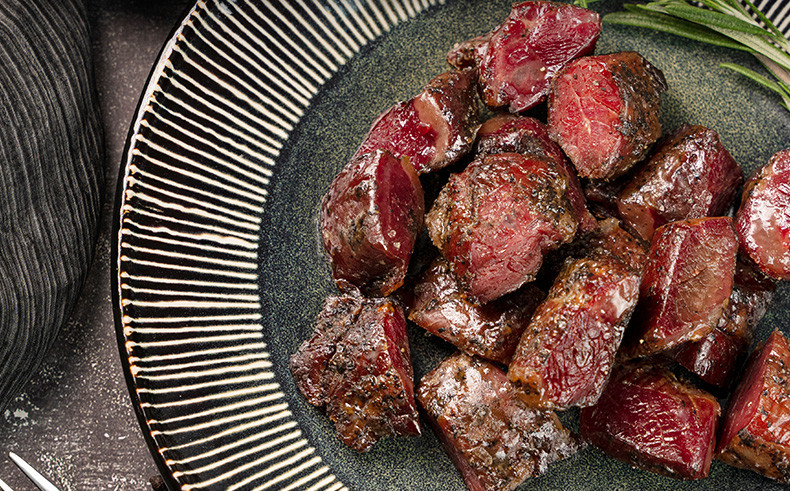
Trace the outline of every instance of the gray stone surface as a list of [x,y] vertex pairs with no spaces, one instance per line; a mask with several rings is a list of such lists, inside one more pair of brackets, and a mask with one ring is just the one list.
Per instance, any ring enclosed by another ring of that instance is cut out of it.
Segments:
[[130,121],[149,72],[165,40],[189,3],[185,1],[146,1],[90,0],[90,10],[96,78],[106,138],[106,165],[107,187],[96,254],[87,284],[75,309],[45,361],[25,389],[0,416],[0,478],[16,491],[36,489],[7,457],[9,450],[17,453],[48,477],[62,490],[137,490],[150,489],[149,479],[158,472],[146,446],[134,415],[121,369],[112,314],[110,282],[110,234],[114,208],[117,175]]

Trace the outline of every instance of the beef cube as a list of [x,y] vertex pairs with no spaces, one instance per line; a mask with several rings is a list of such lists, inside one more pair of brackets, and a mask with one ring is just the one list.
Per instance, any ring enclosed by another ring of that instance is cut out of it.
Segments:
[[459,352],[442,362],[421,380],[416,396],[435,432],[470,489],[474,491],[511,491],[528,478],[544,474],[551,463],[568,457],[578,451],[578,443],[561,424],[554,412],[543,412],[530,408],[513,395],[513,389],[504,372],[492,363]]
[[744,188],[741,205],[736,218],[736,228],[740,241],[740,249],[742,253],[753,260],[762,272],[776,279],[790,280],[790,149],[776,153],[770,160],[769,163],[749,178]]
[[377,151],[352,159],[333,181],[321,204],[320,223],[323,245],[329,257],[333,276],[340,289],[346,292],[358,288],[369,296],[387,296],[402,284],[417,236],[423,224],[424,212],[424,196],[419,179],[407,158],[397,159],[387,152]]
[[762,345],[752,355],[737,389],[731,397],[717,448],[717,458],[730,465],[754,471],[783,483],[790,485],[790,346],[786,337],[778,331],[774,331]]
[[724,215],[743,180],[742,170],[722,144],[717,133],[702,126],[686,125],[682,126],[664,140],[646,165],[639,169],[630,183],[619,195],[618,204],[620,217],[646,241],[650,241],[656,228],[670,222],[685,219]]
[[625,329],[638,299],[640,276],[614,257],[601,256],[595,259],[586,258],[569,260],[550,290],[547,299],[538,307],[520,341],[509,367],[508,376],[524,392],[518,395],[531,406],[549,409],[566,409],[572,406],[587,406],[595,404],[605,386]]
[[396,104],[377,118],[354,156],[358,156],[377,150],[386,150],[397,157],[408,156],[416,171],[420,174],[436,170],[455,162],[471,150],[479,123],[477,103],[475,97],[475,69],[449,71],[435,77],[420,94],[408,101]]
[[549,137],[548,128],[537,119],[506,114],[495,116],[484,123],[478,132],[476,144],[476,150],[478,154],[491,154],[511,152],[519,153],[529,156],[553,158],[560,169],[568,175],[567,197],[575,213],[582,231],[594,230],[597,226],[597,221],[587,209],[584,196],[579,181],[571,164],[560,148]]
[[509,106],[510,112],[519,112],[531,108],[544,100],[553,76],[571,59],[593,53],[601,28],[600,18],[597,13],[572,5],[543,1],[529,1],[514,5],[507,20],[494,31],[486,47],[476,51],[483,101],[490,107]]
[[649,471],[686,480],[702,479],[708,475],[715,447],[715,438],[720,406],[713,396],[679,380],[666,369],[648,366],[620,366],[615,371],[596,406],[581,409],[580,426],[582,438],[596,446],[608,455],[636,467]]
[[738,244],[730,217],[715,217],[672,222],[659,228],[656,232],[648,254],[640,290],[640,298],[631,328],[626,335],[625,354],[629,356],[645,356],[668,350],[687,342],[700,340],[709,334],[717,325],[724,312],[732,291]]
[[551,84],[548,121],[551,136],[560,146],[575,166],[580,177],[610,180],[622,174],[646,156],[651,146],[662,134],[659,120],[661,95],[668,87],[661,71],[635,52],[620,52],[612,54],[579,58],[570,63],[554,77]]
[[468,165],[462,173],[452,175],[426,217],[426,223],[431,239],[448,261],[464,292],[475,301],[485,303],[517,289],[526,282],[533,280],[547,251],[572,240],[578,226],[566,195],[568,184],[567,176],[559,170],[552,160],[529,157],[514,152],[492,155],[483,155]]
[[405,319],[401,308],[388,299],[366,299],[356,296],[345,295],[338,297],[329,297],[318,317],[313,336],[302,344],[297,352],[291,356],[290,367],[298,387],[310,403],[316,406],[326,406],[327,415],[334,423],[339,438],[352,449],[362,452],[366,451],[381,438],[399,435],[415,436],[421,433],[414,395],[413,375]]
[[418,281],[414,287],[414,297],[409,319],[433,334],[453,344],[460,349],[470,354],[477,355],[504,364],[509,363],[517,344],[533,313],[545,294],[535,286],[529,284],[514,292],[482,305],[471,302],[458,289],[457,280],[450,270],[449,264],[442,258],[438,258]]
[[675,357],[680,365],[699,376],[703,381],[720,388],[729,388],[734,378],[734,371],[744,359],[752,340],[754,329],[765,313],[775,290],[775,284],[750,266],[738,260],[735,273],[733,290],[726,309],[716,328],[703,340],[682,345]]

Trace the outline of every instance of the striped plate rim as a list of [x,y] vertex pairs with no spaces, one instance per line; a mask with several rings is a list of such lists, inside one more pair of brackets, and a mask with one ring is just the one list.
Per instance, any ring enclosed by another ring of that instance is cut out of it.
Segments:
[[[137,417],[163,476],[171,487],[183,489],[300,489],[333,491],[346,489],[302,434],[273,372],[264,337],[257,270],[262,213],[266,205],[270,179],[277,168],[278,153],[322,86],[365,45],[426,9],[446,0],[201,0],[190,8],[163,48],[143,91],[128,137],[118,185],[113,250],[113,301],[122,363]],[[790,31],[790,2],[756,2],[784,32]]]
[[257,268],[261,215],[267,202],[267,189],[281,148],[319,90],[360,49],[396,25],[445,0],[295,0],[291,2],[199,0],[187,13],[163,48],[147,82],[127,139],[119,185],[113,248],[114,307],[122,362],[136,413],[161,472],[171,486],[183,489],[301,489],[332,491],[346,489],[302,434],[271,368],[264,336]]

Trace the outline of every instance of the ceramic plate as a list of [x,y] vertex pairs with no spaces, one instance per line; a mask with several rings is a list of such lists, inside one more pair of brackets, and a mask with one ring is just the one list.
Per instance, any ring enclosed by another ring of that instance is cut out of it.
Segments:
[[[371,0],[199,1],[173,33],[151,75],[130,132],[119,184],[115,252],[115,304],[122,359],[136,412],[161,471],[173,489],[464,490],[463,482],[427,426],[421,438],[383,440],[367,454],[355,454],[338,441],[329,422],[298,393],[288,369],[288,358],[308,335],[324,298],[335,291],[318,239],[316,219],[319,200],[377,115],[397,101],[408,99],[436,74],[445,70],[444,54],[456,42],[485,32],[506,17],[511,0]],[[774,152],[790,146],[790,116],[771,94],[716,66],[725,59],[754,66],[746,54],[726,52],[650,31],[606,25],[596,51],[637,50],[665,72],[671,88],[664,96],[662,121],[666,130],[687,122],[712,126],[747,172],[764,163]],[[632,469],[590,448],[552,467],[546,476],[528,481],[522,489],[684,489],[774,486],[768,479],[715,462],[708,481],[685,483]],[[411,327],[410,336],[417,380],[451,351],[445,344]],[[786,329],[789,294],[784,286],[761,326],[760,338],[775,327]],[[619,9],[616,1],[593,4],[601,12]],[[572,412],[562,417],[574,428],[576,415]]]

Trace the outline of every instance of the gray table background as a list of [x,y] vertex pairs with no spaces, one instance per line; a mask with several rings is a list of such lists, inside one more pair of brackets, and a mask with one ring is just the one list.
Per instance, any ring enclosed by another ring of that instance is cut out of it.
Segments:
[[89,0],[95,74],[105,133],[106,187],[99,238],[92,268],[80,299],[68,322],[61,331],[54,347],[25,389],[0,416],[0,478],[16,491],[36,489],[7,457],[9,450],[17,453],[48,477],[62,490],[151,490],[149,479],[159,472],[146,446],[132,409],[121,368],[113,321],[110,284],[110,235],[118,171],[128,129],[139,97],[150,70],[169,33],[191,3],[187,0]]

